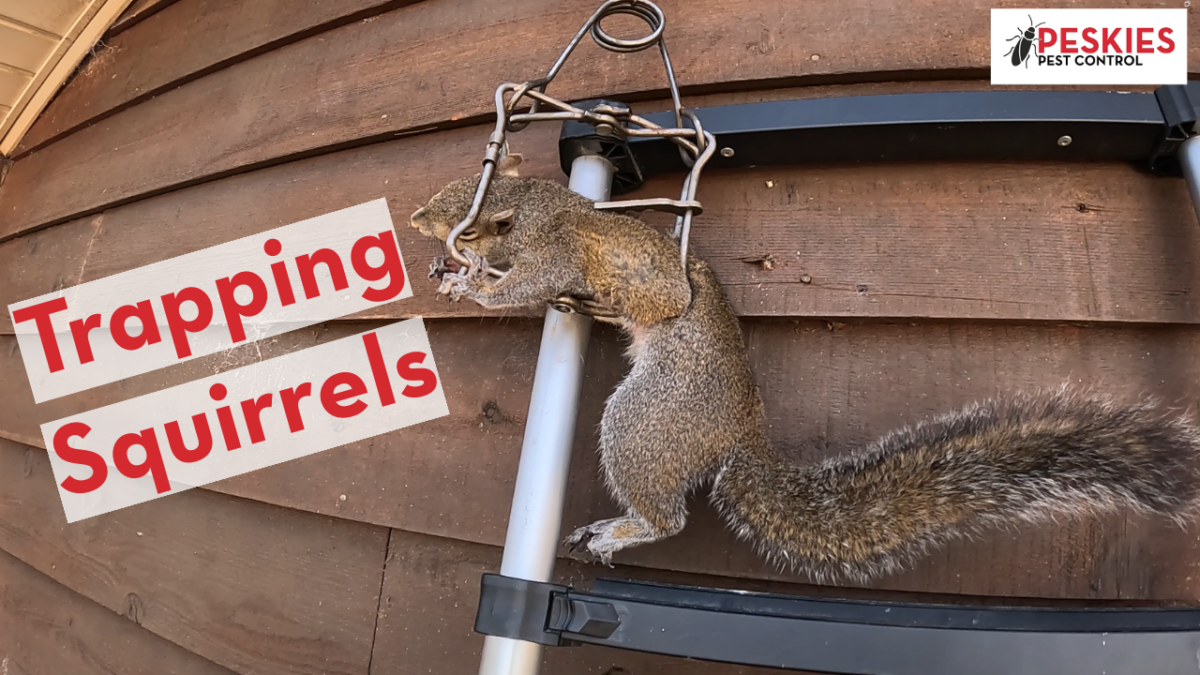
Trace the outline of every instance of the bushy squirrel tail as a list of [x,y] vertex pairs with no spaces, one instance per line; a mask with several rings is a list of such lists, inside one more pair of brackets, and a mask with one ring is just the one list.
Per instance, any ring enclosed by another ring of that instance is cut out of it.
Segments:
[[1065,389],[987,401],[887,435],[862,450],[809,467],[798,467],[781,460],[766,443],[740,448],[723,467],[714,485],[713,500],[741,537],[755,543],[773,559],[821,580],[843,579],[860,582],[901,569],[947,541],[991,528],[1062,517],[1100,515],[1124,508],[1167,515],[1182,524],[1196,515],[1200,494],[1200,430],[1180,418],[1157,413],[1151,403],[1119,405],[1098,397],[1074,394]]

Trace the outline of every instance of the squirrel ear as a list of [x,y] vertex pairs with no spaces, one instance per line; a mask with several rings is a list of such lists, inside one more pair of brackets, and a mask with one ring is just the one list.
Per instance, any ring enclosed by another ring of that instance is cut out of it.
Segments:
[[502,235],[507,233],[513,228],[515,209],[511,208],[494,214],[490,217],[490,221],[496,226],[496,235]]
[[513,153],[505,155],[497,164],[497,172],[499,175],[513,178],[519,177],[518,167],[522,162],[522,155]]

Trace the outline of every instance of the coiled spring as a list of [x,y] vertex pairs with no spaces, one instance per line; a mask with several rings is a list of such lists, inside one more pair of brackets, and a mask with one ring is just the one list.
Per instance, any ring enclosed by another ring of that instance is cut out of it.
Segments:
[[[507,151],[507,134],[520,131],[534,121],[581,121],[619,137],[659,137],[669,139],[677,145],[682,159],[691,170],[684,180],[680,200],[660,199],[606,202],[597,204],[597,208],[617,211],[637,209],[663,210],[677,214],[674,235],[680,242],[681,261],[686,270],[691,218],[702,210],[695,198],[700,172],[715,150],[715,140],[711,134],[704,131],[696,115],[682,106],[675,76],[664,39],[665,19],[661,9],[648,0],[607,0],[593,14],[576,34],[545,76],[522,84],[508,83],[500,85],[495,94],[497,122],[486,147],[481,179],[468,214],[447,237],[447,246],[451,255],[464,267],[470,264],[454,245],[458,236],[476,222],[498,163]],[[602,104],[587,110],[581,109],[547,95],[544,90],[558,74],[583,37],[589,33],[599,46],[612,52],[633,53],[658,45],[667,75],[676,122],[676,128],[661,127],[624,109]],[[652,29],[648,35],[635,39],[618,39],[605,32],[601,24],[603,19],[619,14],[634,16],[644,21]],[[525,99],[530,99],[530,108],[524,113],[514,112],[516,106]],[[541,111],[542,103],[557,110],[550,112]],[[491,270],[493,276],[502,276],[502,272]]]

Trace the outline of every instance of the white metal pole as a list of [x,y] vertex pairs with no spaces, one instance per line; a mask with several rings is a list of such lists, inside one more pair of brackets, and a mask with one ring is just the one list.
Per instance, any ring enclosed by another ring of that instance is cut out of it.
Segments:
[[1183,143],[1178,151],[1178,160],[1181,166],[1191,197],[1194,209],[1200,219],[1200,136],[1192,136]]
[[[561,521],[584,366],[592,319],[583,315],[565,313],[549,306],[546,315],[512,504],[500,573],[505,576],[540,582],[550,582],[560,537]],[[508,638],[486,635],[479,675],[538,675],[542,652],[542,645]],[[614,169],[611,163],[599,156],[585,155],[573,160],[569,189],[595,201],[606,201],[609,197]]]

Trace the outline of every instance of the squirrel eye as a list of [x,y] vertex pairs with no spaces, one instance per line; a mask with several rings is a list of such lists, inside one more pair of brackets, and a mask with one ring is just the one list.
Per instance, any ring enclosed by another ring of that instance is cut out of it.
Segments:
[[479,234],[478,230],[472,227],[467,229],[462,233],[461,233],[457,239],[460,241],[471,241],[478,238]]

